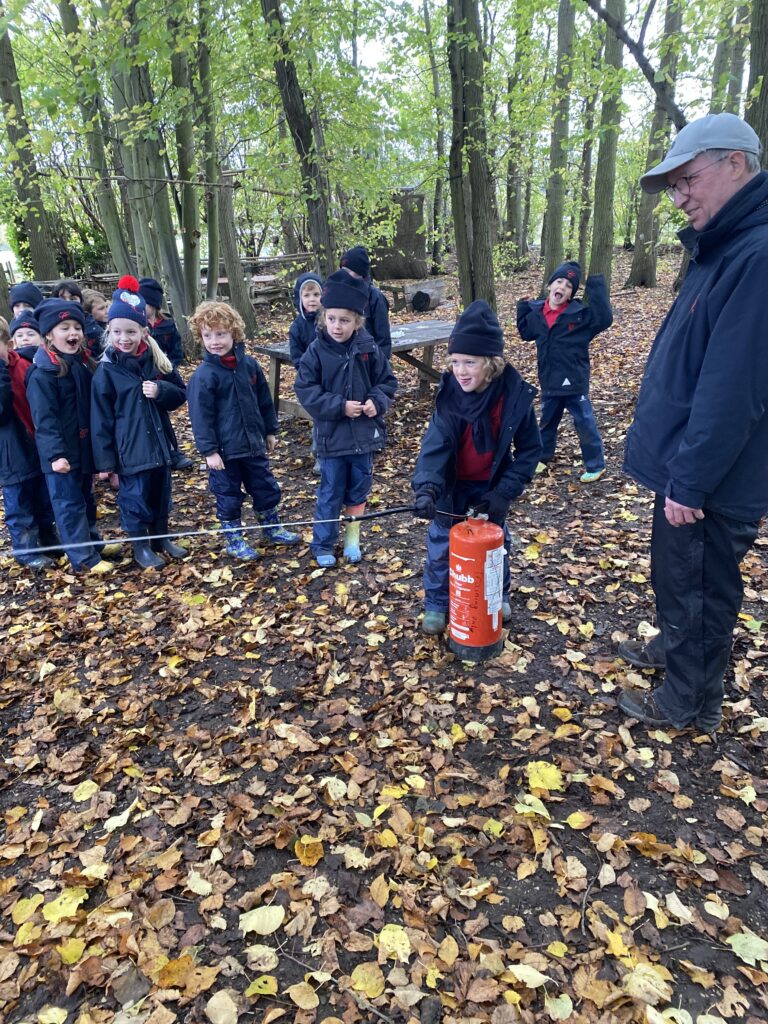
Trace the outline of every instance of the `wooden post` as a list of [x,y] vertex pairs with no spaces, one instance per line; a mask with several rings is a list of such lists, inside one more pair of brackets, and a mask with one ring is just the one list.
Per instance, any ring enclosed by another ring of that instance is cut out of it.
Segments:
[[10,321],[12,314],[9,301],[9,285],[5,266],[0,262],[0,313]]

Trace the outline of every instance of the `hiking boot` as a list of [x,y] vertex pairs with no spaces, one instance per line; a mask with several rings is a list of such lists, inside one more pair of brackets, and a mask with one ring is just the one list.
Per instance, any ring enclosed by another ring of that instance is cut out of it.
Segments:
[[596,471],[585,471],[579,478],[581,483],[593,483],[600,479],[605,473],[607,469],[603,468]]
[[635,719],[655,728],[674,728],[673,724],[658,706],[653,693],[646,693],[641,691],[623,690],[617,700],[618,707],[630,717]]
[[300,535],[286,529],[279,521],[277,513],[277,507],[270,510],[258,513],[257,516],[260,523],[264,524],[264,528],[262,531],[262,536],[265,542],[276,544],[292,545],[300,541]]
[[700,712],[695,721],[696,728],[702,733],[710,735],[715,734],[723,720],[721,708],[714,708]]
[[118,543],[105,543],[100,546],[100,553],[102,557],[107,559],[120,558],[122,555],[122,545]]
[[247,561],[253,561],[257,560],[261,557],[258,552],[249,545],[241,532],[242,528],[240,520],[222,521],[222,529],[226,535],[227,549],[228,554],[237,559]]
[[165,566],[164,560],[154,553],[148,540],[140,540],[132,542],[133,554],[134,559],[142,569],[161,568]]
[[90,566],[86,567],[88,573],[98,575],[105,574],[113,571],[115,567],[111,562],[101,559]]
[[318,552],[315,557],[316,563],[323,568],[327,568],[335,566],[337,562],[335,555],[329,552]]
[[626,640],[619,644],[617,650],[619,656],[633,666],[643,669],[665,669],[665,663],[660,654],[654,652],[652,644],[637,640]]
[[501,607],[502,619],[503,622],[507,622],[511,621],[512,617],[512,610],[510,602],[508,600],[504,600]]
[[422,623],[422,632],[428,635],[439,635],[443,633],[446,627],[447,621],[447,613],[435,610],[429,610],[424,612]]
[[360,521],[345,524],[345,529],[343,553],[345,559],[351,563],[357,563],[361,561],[362,557],[359,543]]
[[25,566],[34,570],[40,570],[52,568],[56,566],[56,560],[44,554],[30,556],[22,560],[17,559],[21,565]]

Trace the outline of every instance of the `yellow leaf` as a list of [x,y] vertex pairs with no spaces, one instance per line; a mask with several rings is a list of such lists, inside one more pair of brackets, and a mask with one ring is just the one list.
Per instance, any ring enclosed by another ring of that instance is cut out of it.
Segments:
[[[383,798],[391,798],[398,799],[406,795],[409,791],[409,787],[402,784],[387,784],[381,789],[380,796]],[[378,816],[374,812],[374,817]]]
[[573,829],[578,830],[582,830],[587,828],[592,825],[595,819],[591,813],[582,811],[575,811],[569,815],[566,819],[567,824]]
[[394,832],[390,829],[386,828],[378,835],[378,842],[381,847],[386,848],[396,848],[398,845],[398,839]]
[[411,954],[411,944],[406,931],[402,926],[395,924],[386,924],[378,935],[377,940],[380,951],[387,959],[395,959],[402,963],[407,963]]
[[70,965],[76,963],[81,957],[85,948],[85,941],[80,938],[73,937],[65,940],[61,945],[56,947],[56,949],[60,956],[63,963]]
[[406,781],[411,788],[417,790],[425,789],[427,784],[424,778],[418,775],[411,775],[406,778]]
[[444,977],[443,973],[436,967],[432,964],[428,969],[425,981],[427,988],[434,990],[437,986],[438,982]]
[[545,1007],[551,1019],[558,1021],[566,1021],[572,1016],[573,1010],[573,1005],[571,997],[564,993],[554,997],[545,996]]
[[537,544],[531,543],[523,550],[523,557],[529,561],[537,561],[540,554],[540,548]]
[[68,1010],[64,1008],[46,1005],[38,1012],[37,1019],[38,1024],[64,1024],[68,1016]]
[[622,980],[622,989],[636,1002],[654,1006],[663,1001],[668,1002],[672,997],[672,988],[649,963],[640,963],[624,976]]
[[547,946],[547,950],[550,954],[559,958],[565,956],[568,951],[568,946],[564,943],[560,941],[554,941]]
[[245,934],[253,931],[260,935],[267,935],[276,931],[283,923],[286,913],[284,908],[279,905],[259,907],[240,915],[239,928]]
[[384,974],[376,962],[364,962],[356,966],[353,970],[351,975],[352,989],[363,994],[370,999],[375,999],[383,993],[385,986]]
[[207,1000],[205,1007],[205,1013],[209,1020],[214,1024],[237,1024],[239,1016],[237,1005],[231,995],[226,991],[222,990],[217,992]]
[[127,809],[119,815],[113,816],[107,819],[104,826],[106,832],[110,833],[119,828],[123,828],[127,824],[132,812],[138,804],[138,799],[135,799]]
[[213,888],[212,884],[201,876],[197,871],[191,869],[186,881],[185,887],[199,896],[207,896],[211,895]]
[[63,919],[75,916],[78,908],[87,898],[87,890],[83,887],[66,888],[58,897],[44,906],[42,911],[44,919],[53,923],[57,923]]
[[17,925],[21,925],[32,917],[35,913],[37,909],[44,901],[42,894],[37,893],[31,897],[19,900],[14,906],[11,914],[13,922]]
[[528,763],[525,768],[531,790],[544,789],[551,791],[559,791],[565,788],[562,772],[557,766],[545,761],[534,761]]
[[546,819],[552,818],[546,807],[540,799],[528,793],[518,795],[518,801],[513,808],[517,813],[526,816],[532,816],[537,815]]
[[99,786],[94,780],[85,780],[76,787],[71,796],[75,802],[84,802],[90,800],[93,795],[99,791]]
[[459,954],[459,947],[457,941],[449,934],[441,943],[437,950],[437,955],[442,962],[449,968],[453,966]]
[[292,985],[284,991],[294,1003],[302,1009],[310,1010],[319,1006],[319,999],[313,987],[308,982],[303,982]]
[[384,907],[388,901],[389,897],[389,885],[383,872],[371,883],[369,891],[372,899],[380,908]]
[[612,955],[618,958],[630,957],[630,949],[626,945],[620,932],[607,929],[608,952]]
[[179,655],[173,655],[167,659],[168,668],[174,673],[179,674],[180,667],[185,663],[186,659]]
[[568,708],[562,707],[557,707],[552,710],[553,716],[566,723],[572,719],[572,713]]
[[521,982],[528,988],[536,988],[552,980],[550,977],[540,972],[536,969],[528,965],[522,964],[511,964],[508,969],[515,979]]
[[269,975],[263,975],[256,978],[246,989],[244,995],[248,997],[273,996],[277,994],[278,990],[278,983],[276,977]]
[[757,961],[768,961],[768,942],[749,930],[733,934],[724,940],[730,945],[736,955],[743,961],[755,967]]
[[504,833],[506,826],[501,822],[493,818],[488,818],[483,827],[483,831],[496,838],[500,838]]
[[324,856],[324,848],[322,842],[315,838],[309,835],[303,835],[295,841],[294,852],[302,865],[311,867],[316,865]]

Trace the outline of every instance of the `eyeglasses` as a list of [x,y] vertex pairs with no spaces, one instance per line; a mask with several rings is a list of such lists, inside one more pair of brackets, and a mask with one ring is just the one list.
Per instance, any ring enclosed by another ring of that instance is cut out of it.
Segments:
[[730,152],[719,157],[715,160],[689,175],[685,175],[678,178],[674,185],[667,186],[664,190],[667,196],[674,202],[676,192],[682,197],[686,197],[690,195],[691,187],[692,182],[703,172],[721,162],[730,156]]

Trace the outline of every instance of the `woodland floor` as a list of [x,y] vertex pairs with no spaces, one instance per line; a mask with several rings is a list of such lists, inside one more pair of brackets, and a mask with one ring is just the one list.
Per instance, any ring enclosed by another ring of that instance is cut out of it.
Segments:
[[[269,550],[258,564],[234,563],[213,537],[191,538],[189,559],[146,574],[127,559],[109,576],[86,580],[63,570],[36,578],[3,556],[0,586],[0,698],[3,764],[0,773],[0,1007],[8,1024],[230,1022],[494,1022],[763,1022],[768,1015],[768,783],[765,772],[768,725],[766,535],[745,560],[746,598],[727,682],[726,721],[717,738],[629,726],[614,704],[621,685],[652,683],[615,657],[616,643],[653,619],[648,563],[650,497],[621,474],[622,445],[651,339],[670,302],[671,264],[662,289],[613,292],[616,325],[593,345],[593,397],[607,450],[609,473],[591,489],[580,485],[575,433],[564,423],[557,459],[511,510],[514,620],[502,656],[479,667],[466,666],[418,628],[425,524],[394,515],[363,527],[364,563],[318,571],[306,547]],[[381,509],[410,501],[409,480],[431,405],[398,361],[402,390],[391,420],[391,444],[377,461],[373,505]],[[310,520],[314,491],[307,422],[287,421],[273,466],[284,488],[285,521]],[[175,474],[175,527],[206,529],[214,522],[203,470]],[[534,351],[514,331],[514,297],[537,290],[537,271],[503,283],[500,307],[514,364],[535,383]],[[99,489],[104,534],[118,537],[113,493]],[[284,336],[288,314],[265,320],[265,338]],[[186,417],[176,419],[183,445],[192,452]]]

